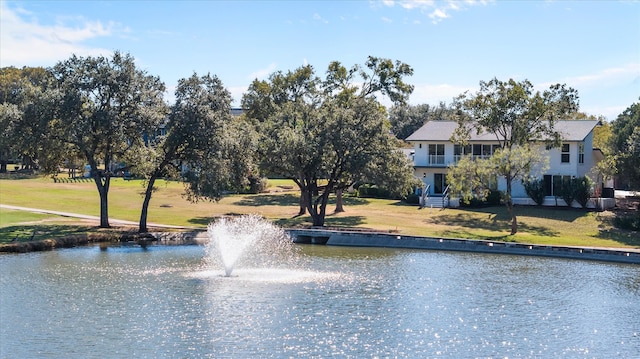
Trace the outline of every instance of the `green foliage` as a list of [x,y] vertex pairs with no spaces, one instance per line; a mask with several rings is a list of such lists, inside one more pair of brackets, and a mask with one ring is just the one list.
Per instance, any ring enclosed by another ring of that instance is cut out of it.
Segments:
[[633,231],[640,231],[640,211],[635,213],[620,215],[614,217],[613,222],[614,226],[618,228]]
[[210,74],[199,76],[194,73],[191,77],[180,80],[176,89],[176,102],[172,107],[166,128],[168,132],[166,141],[162,143],[164,158],[159,164],[163,166],[182,165],[181,174],[185,184],[185,197],[190,201],[196,202],[202,200],[219,200],[226,191],[240,192],[251,186],[250,179],[258,173],[253,161],[254,157],[255,137],[251,127],[241,118],[234,118],[231,114],[231,96],[218,77]]
[[39,116],[46,124],[48,138],[53,139],[63,148],[69,157],[82,156],[84,161],[91,167],[90,173],[96,184],[100,197],[100,227],[109,227],[108,218],[108,195],[111,176],[128,168],[111,167],[112,164],[121,162],[144,138],[144,134],[154,133],[165,118],[167,111],[163,98],[165,87],[158,77],[151,76],[137,68],[131,55],[115,52],[111,59],[102,56],[86,58],[75,56],[56,64],[51,70],[57,82],[57,88],[47,92],[55,102],[56,116],[52,116],[46,111]]
[[12,67],[0,68],[0,172],[6,172],[8,160],[19,160],[24,167],[31,169],[43,169],[49,172],[57,171],[63,159],[64,147],[52,140],[50,133],[49,122],[55,115],[55,110],[59,97],[59,93],[56,89],[55,80],[50,71],[40,67],[24,67],[20,69]]
[[461,203],[462,207],[477,208],[492,206],[496,206],[501,204],[502,197],[503,195],[501,191],[489,189],[485,198],[474,197]]
[[261,177],[259,177],[252,176],[248,178],[249,184],[247,188],[246,193],[257,194],[266,192],[269,186],[269,182],[267,178],[265,177],[259,178]]
[[616,154],[616,165],[619,183],[623,186],[628,188],[635,189],[640,188],[640,101],[633,104],[629,107],[611,123],[612,133],[609,144],[610,144],[612,153]]
[[399,139],[404,140],[412,134],[428,121],[443,120],[448,120],[452,119],[454,110],[446,106],[442,101],[437,107],[426,104],[416,105],[397,105],[392,107],[389,112],[389,118],[391,125],[391,132]]
[[458,163],[449,165],[447,175],[447,182],[450,188],[450,192],[452,196],[456,196],[460,198],[462,204],[469,204],[473,201],[484,201],[489,194],[490,189],[487,185],[488,181],[483,180],[492,177],[492,168],[488,160],[482,159],[475,160],[470,156],[464,156]]
[[454,136],[454,141],[463,144],[468,141],[470,130],[474,129],[478,133],[489,133],[495,136],[501,149],[490,158],[496,169],[494,173],[504,178],[507,184],[504,196],[504,202],[512,216],[511,234],[517,233],[517,220],[513,207],[511,192],[513,181],[522,180],[534,169],[539,169],[545,165],[540,163],[539,152],[529,148],[532,141],[544,141],[550,147],[559,145],[561,141],[561,134],[553,129],[557,119],[567,118],[578,110],[578,100],[577,91],[560,84],[550,86],[548,90],[541,92],[534,92],[532,83],[527,80],[517,82],[511,78],[507,83],[495,78],[487,82],[481,81],[479,91],[474,94],[466,93],[455,99],[454,105],[460,110],[457,114],[459,126]]
[[272,73],[267,81],[254,81],[242,100],[247,116],[257,126],[260,137],[257,156],[261,159],[260,167],[263,172],[293,180],[300,187],[302,212],[309,210],[315,226],[323,226],[329,195],[347,188],[357,182],[370,182],[386,188],[393,193],[405,193],[413,182],[413,170],[406,158],[396,148],[396,142],[389,134],[389,126],[384,108],[376,99],[375,95],[380,94],[387,96],[395,103],[405,103],[413,87],[403,82],[403,77],[411,74],[413,69],[401,62],[369,57],[364,67],[355,66],[348,69],[336,61],[329,65],[325,79],[315,76],[312,66],[304,66],[293,71]]
[[522,182],[524,186],[526,194],[538,205],[543,205],[545,197],[544,180],[540,178],[536,179],[537,178],[527,178]]
[[420,196],[416,194],[413,192],[410,193],[406,195],[405,202],[408,204],[413,204],[418,205],[420,202]]
[[384,188],[378,186],[374,184],[363,184],[358,187],[357,194],[358,198],[371,198],[390,199],[391,195],[390,191]]
[[575,183],[573,187],[575,191],[574,196],[576,201],[580,204],[582,208],[586,208],[591,197],[593,184],[590,178],[586,176],[578,178],[572,179]]
[[500,205],[503,197],[503,193],[501,191],[492,189],[489,192],[485,201],[487,205],[491,206]]
[[583,177],[575,178],[576,177],[563,180],[560,192],[560,196],[565,202],[570,207],[574,200],[578,202],[585,209],[591,196],[592,186],[592,181],[587,177]]
[[567,180],[563,179],[559,195],[564,201],[568,205],[566,206],[571,206],[575,198],[576,192],[576,180],[572,178]]

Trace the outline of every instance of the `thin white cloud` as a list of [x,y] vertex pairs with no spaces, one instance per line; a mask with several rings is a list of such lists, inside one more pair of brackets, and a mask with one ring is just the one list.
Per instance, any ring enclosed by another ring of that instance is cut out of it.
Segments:
[[387,23],[391,23],[394,21],[390,18],[386,17],[383,17],[381,18],[383,22]]
[[440,103],[440,102],[451,103],[453,99],[467,91],[473,92],[478,89],[476,85],[468,86],[469,87],[447,84],[416,84],[410,99],[410,103],[414,105],[425,104],[436,105]]
[[462,11],[474,6],[482,6],[495,1],[493,0],[467,0],[463,1],[457,0],[445,0],[441,1],[437,0],[400,0],[396,1],[390,0],[382,0],[381,3],[383,6],[392,7],[397,5],[406,10],[417,10],[423,13],[426,13],[432,23],[436,24],[445,19],[450,18],[452,12]]
[[329,23],[329,21],[324,18],[319,14],[318,13],[314,13],[313,15],[313,19],[316,21],[317,21],[321,22],[325,24]]
[[27,66],[32,65],[49,66],[74,54],[81,56],[109,55],[113,51],[100,48],[96,48],[84,45],[85,41],[98,37],[111,37],[119,26],[112,22],[105,24],[99,21],[89,21],[82,18],[68,19],[59,19],[55,25],[41,25],[33,15],[22,8],[12,9],[7,6],[6,2],[0,2],[0,66]]
[[[591,86],[605,87],[611,85],[623,83],[631,83],[640,77],[640,63],[629,63],[616,67],[602,69],[593,73],[577,76],[564,78],[561,82],[573,87],[593,87]],[[545,83],[540,85],[545,88],[553,84],[552,83]]]
[[431,12],[428,16],[434,23],[440,22],[440,21],[449,17],[450,17],[446,11],[442,9],[435,9],[435,10]]
[[270,63],[266,68],[262,69],[260,69],[250,74],[248,79],[252,81],[252,80],[257,79],[261,79],[265,78],[273,72],[274,72],[277,67],[277,63]]

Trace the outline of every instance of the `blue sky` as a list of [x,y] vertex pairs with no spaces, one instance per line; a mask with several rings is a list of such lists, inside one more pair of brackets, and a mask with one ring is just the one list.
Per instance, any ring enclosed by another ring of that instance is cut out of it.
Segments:
[[414,68],[414,74],[406,80],[416,87],[410,99],[411,104],[450,102],[452,98],[468,90],[473,92],[479,89],[479,82],[494,78],[532,81],[538,91],[558,82],[579,90],[581,111],[594,115],[602,115],[611,120],[640,98],[640,2],[635,1],[343,1],[10,1],[0,0],[0,66],[50,66],[75,54],[83,56],[110,55],[116,50],[132,54],[140,68],[163,79],[171,94],[180,78],[209,73],[217,75],[234,96],[234,105],[239,105],[242,94],[254,78],[265,79],[271,72],[292,70],[305,64],[313,65],[318,75],[323,75],[330,61],[339,61],[348,67],[364,63],[368,55],[403,61]]

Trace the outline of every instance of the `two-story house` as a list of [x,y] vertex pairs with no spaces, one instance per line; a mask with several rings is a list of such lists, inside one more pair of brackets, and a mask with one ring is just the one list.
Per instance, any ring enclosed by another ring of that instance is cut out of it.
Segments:
[[[471,155],[476,158],[489,158],[499,146],[498,140],[494,134],[488,133],[477,134],[475,130],[470,131],[468,145],[464,146],[453,143],[451,139],[458,124],[453,121],[429,121],[406,139],[414,146],[412,155],[416,177],[420,178],[428,189],[430,196],[441,196],[447,185],[446,178],[448,166],[456,163],[465,155]],[[542,175],[545,185],[546,198],[545,205],[556,205],[559,188],[563,180],[571,177],[594,176],[592,170],[595,164],[603,158],[601,151],[593,147],[594,128],[598,125],[598,121],[577,120],[575,121],[557,121],[555,128],[562,136],[563,140],[560,148],[546,149],[543,144],[537,145],[549,159],[549,167]],[[512,196],[515,204],[535,204],[527,195],[522,184],[514,181],[512,191]],[[496,178],[491,185],[503,191],[506,187],[504,179]],[[595,183],[597,178],[591,178]]]

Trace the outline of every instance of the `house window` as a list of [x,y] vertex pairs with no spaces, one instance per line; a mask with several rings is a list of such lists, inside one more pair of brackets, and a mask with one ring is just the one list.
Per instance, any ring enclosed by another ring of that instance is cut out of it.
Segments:
[[472,154],[471,150],[472,151],[471,145],[461,146],[463,145],[454,145],[454,161],[455,163],[459,162],[461,158],[465,155]]
[[560,196],[563,185],[569,185],[571,180],[571,176],[565,175],[544,175],[543,179],[544,183],[545,196]]
[[472,148],[472,152],[474,159],[479,159],[477,158],[485,159],[489,158],[493,154],[495,150],[499,148],[499,145],[494,145],[484,144],[482,145],[478,144],[474,144]]
[[428,150],[429,152],[429,164],[434,165],[443,165],[444,163],[444,153],[445,145],[443,144],[429,144]]
[[570,163],[570,145],[568,144],[562,144],[561,151],[561,163]]
[[584,155],[585,147],[584,143],[579,143],[578,146],[578,163],[580,164],[584,164]]

